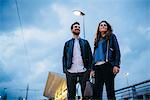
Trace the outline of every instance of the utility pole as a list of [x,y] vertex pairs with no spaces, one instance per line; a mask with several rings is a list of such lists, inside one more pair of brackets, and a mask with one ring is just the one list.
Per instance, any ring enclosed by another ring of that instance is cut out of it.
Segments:
[[2,100],[7,100],[7,96],[6,89],[8,88],[4,88],[4,92],[3,95]]
[[25,100],[29,99],[28,98],[28,94],[29,88],[29,84],[27,84],[26,95],[26,96]]

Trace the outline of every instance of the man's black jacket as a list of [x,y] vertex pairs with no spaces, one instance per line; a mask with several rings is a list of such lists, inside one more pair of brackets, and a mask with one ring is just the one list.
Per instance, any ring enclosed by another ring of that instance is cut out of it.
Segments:
[[[79,38],[79,43],[81,51],[82,61],[83,59],[84,67],[88,70],[90,70],[92,65],[92,54],[90,46],[87,40],[86,40]],[[71,39],[65,43],[63,54],[63,72],[66,73],[67,69],[70,69],[72,64],[73,50],[74,44],[74,40],[76,39],[73,38]]]

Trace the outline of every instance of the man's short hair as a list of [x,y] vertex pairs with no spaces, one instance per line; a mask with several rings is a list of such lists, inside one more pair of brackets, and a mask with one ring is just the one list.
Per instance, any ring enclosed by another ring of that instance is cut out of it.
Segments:
[[74,25],[76,24],[80,25],[79,22],[74,22],[71,26],[71,30],[72,30]]

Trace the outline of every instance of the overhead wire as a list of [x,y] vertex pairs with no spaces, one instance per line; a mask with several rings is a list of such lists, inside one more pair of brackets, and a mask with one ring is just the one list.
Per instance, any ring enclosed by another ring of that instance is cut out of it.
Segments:
[[[17,11],[17,13],[19,20],[19,24],[21,29],[21,33],[23,41],[23,45],[25,52],[25,54],[27,58],[27,63],[30,69],[31,67],[31,66],[28,53],[27,47],[25,43],[24,32],[23,31],[23,27],[20,14],[19,12],[19,8],[17,0],[15,0],[16,7]],[[25,99],[27,100],[28,98],[28,87],[27,85],[26,95]]]
[[26,47],[25,41],[23,29],[23,27],[20,14],[19,9],[18,2],[19,1],[15,0],[16,8],[19,21],[19,26],[20,24],[22,38],[23,42],[23,46],[25,51],[25,54],[27,58],[27,62],[29,67],[31,67],[30,59],[29,58],[27,46]]
[[[19,10],[18,1],[16,0],[15,1],[17,12],[18,17],[19,21],[19,24],[21,29],[21,33],[23,42],[23,45],[27,59],[28,66],[31,67],[30,58],[29,60],[29,56],[28,53],[29,55],[27,47],[25,43],[25,39],[24,34],[23,27],[20,14]],[[29,89],[29,86],[28,84],[27,88],[28,86],[28,89],[23,90],[21,91],[26,91],[26,93],[28,93],[28,91],[40,92],[42,90],[34,89]],[[26,94],[26,100],[28,99],[28,95]]]

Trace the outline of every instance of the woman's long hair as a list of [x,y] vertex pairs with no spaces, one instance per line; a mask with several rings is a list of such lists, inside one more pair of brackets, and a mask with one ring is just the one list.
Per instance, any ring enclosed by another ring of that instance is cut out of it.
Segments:
[[106,39],[107,41],[110,37],[110,35],[111,35],[113,30],[112,29],[110,24],[106,21],[101,21],[98,26],[97,29],[96,34],[95,32],[94,45],[94,52],[95,50],[98,46],[98,43],[99,41],[102,37],[100,32],[99,29],[100,24],[104,22],[105,23],[107,24],[107,30],[106,35]]

